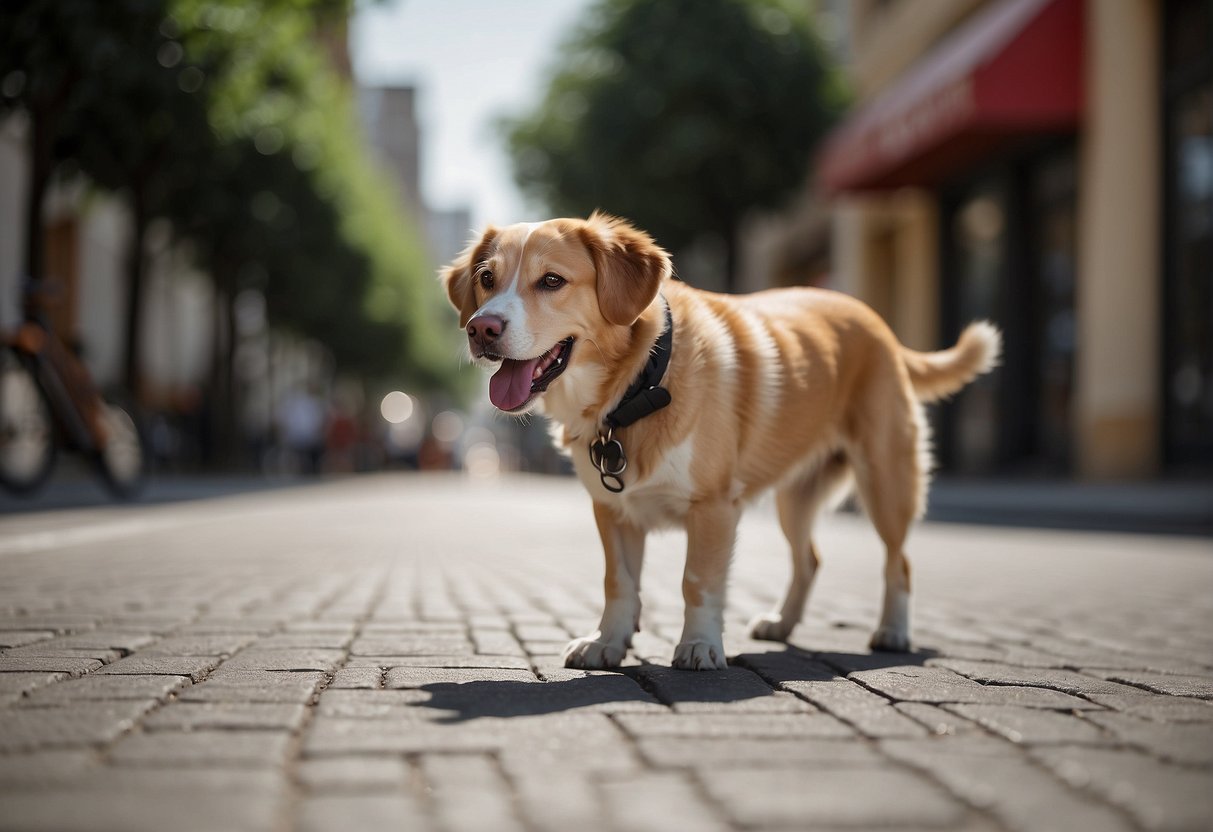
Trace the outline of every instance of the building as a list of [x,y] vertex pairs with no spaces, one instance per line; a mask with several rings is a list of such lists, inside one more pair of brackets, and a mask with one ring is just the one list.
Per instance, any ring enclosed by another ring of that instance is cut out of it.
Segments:
[[1213,4],[1201,0],[856,0],[847,7],[847,69],[858,101],[819,154],[816,182],[831,196],[832,283],[867,300],[889,320],[905,343],[923,349],[948,345],[970,318],[991,318],[1006,332],[1005,365],[937,414],[936,443],[943,468],[957,474],[1068,476],[1086,479],[1137,479],[1213,472]]

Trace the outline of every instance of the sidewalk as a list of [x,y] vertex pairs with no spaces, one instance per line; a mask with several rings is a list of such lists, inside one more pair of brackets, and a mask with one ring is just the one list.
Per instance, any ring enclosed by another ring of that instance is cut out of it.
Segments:
[[1066,481],[1006,480],[968,480],[939,478],[932,485],[928,515],[931,520],[1031,527],[1213,536],[1213,480],[1124,483],[1086,483]]
[[371,828],[422,830],[927,830],[1207,830],[1213,822],[1213,563],[1204,540],[924,523],[909,542],[916,587],[916,652],[871,655],[865,647],[879,604],[880,553],[867,523],[847,514],[824,522],[817,537],[824,567],[792,647],[748,640],[744,621],[774,604],[789,567],[772,511],[760,507],[743,524],[727,616],[728,672],[699,675],[667,666],[680,630],[681,534],[653,537],[647,555],[643,628],[628,666],[616,673],[567,671],[557,657],[568,638],[591,630],[600,606],[602,565],[587,498],[572,481],[521,477],[481,486],[453,477],[386,476],[117,511],[92,508],[0,519],[0,830],[325,830]]

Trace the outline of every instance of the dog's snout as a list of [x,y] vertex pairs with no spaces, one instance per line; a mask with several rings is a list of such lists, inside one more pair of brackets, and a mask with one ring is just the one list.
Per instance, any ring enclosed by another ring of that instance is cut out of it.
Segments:
[[499,316],[488,314],[476,315],[469,322],[467,328],[467,334],[472,341],[482,347],[486,347],[500,338],[504,332],[507,322]]

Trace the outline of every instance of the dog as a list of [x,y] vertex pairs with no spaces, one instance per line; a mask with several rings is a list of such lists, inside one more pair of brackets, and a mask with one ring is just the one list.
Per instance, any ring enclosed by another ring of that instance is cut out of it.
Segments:
[[640,624],[639,584],[647,531],[668,527],[685,527],[684,627],[671,664],[687,670],[724,670],[723,621],[727,576],[742,507],[768,489],[774,489],[779,522],[791,548],[792,580],[778,609],[753,619],[751,636],[785,641],[800,619],[820,560],[811,535],[816,514],[854,489],[886,548],[882,614],[869,645],[876,650],[910,650],[910,568],[903,549],[910,526],[923,512],[930,467],[929,438],[921,404],[948,396],[997,364],[1001,347],[1000,331],[987,322],[971,323],[950,350],[926,353],[905,348],[874,310],[846,294],[815,288],[786,288],[735,296],[700,291],[673,278],[671,258],[649,235],[621,219],[597,212],[589,217],[488,228],[442,271],[441,280],[464,328],[474,363],[493,370],[488,397],[499,410],[512,414],[542,411],[590,497],[605,556],[605,608],[597,630],[568,644],[563,659],[570,668],[607,668],[620,665]]

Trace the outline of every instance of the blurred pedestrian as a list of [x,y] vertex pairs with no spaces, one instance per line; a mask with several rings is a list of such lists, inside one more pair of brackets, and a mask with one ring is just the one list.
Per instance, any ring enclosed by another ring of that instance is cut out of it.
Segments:
[[326,408],[318,395],[311,388],[297,387],[284,398],[278,410],[277,419],[280,438],[287,451],[293,458],[293,462],[299,471],[311,475],[319,474],[324,454],[326,417]]

